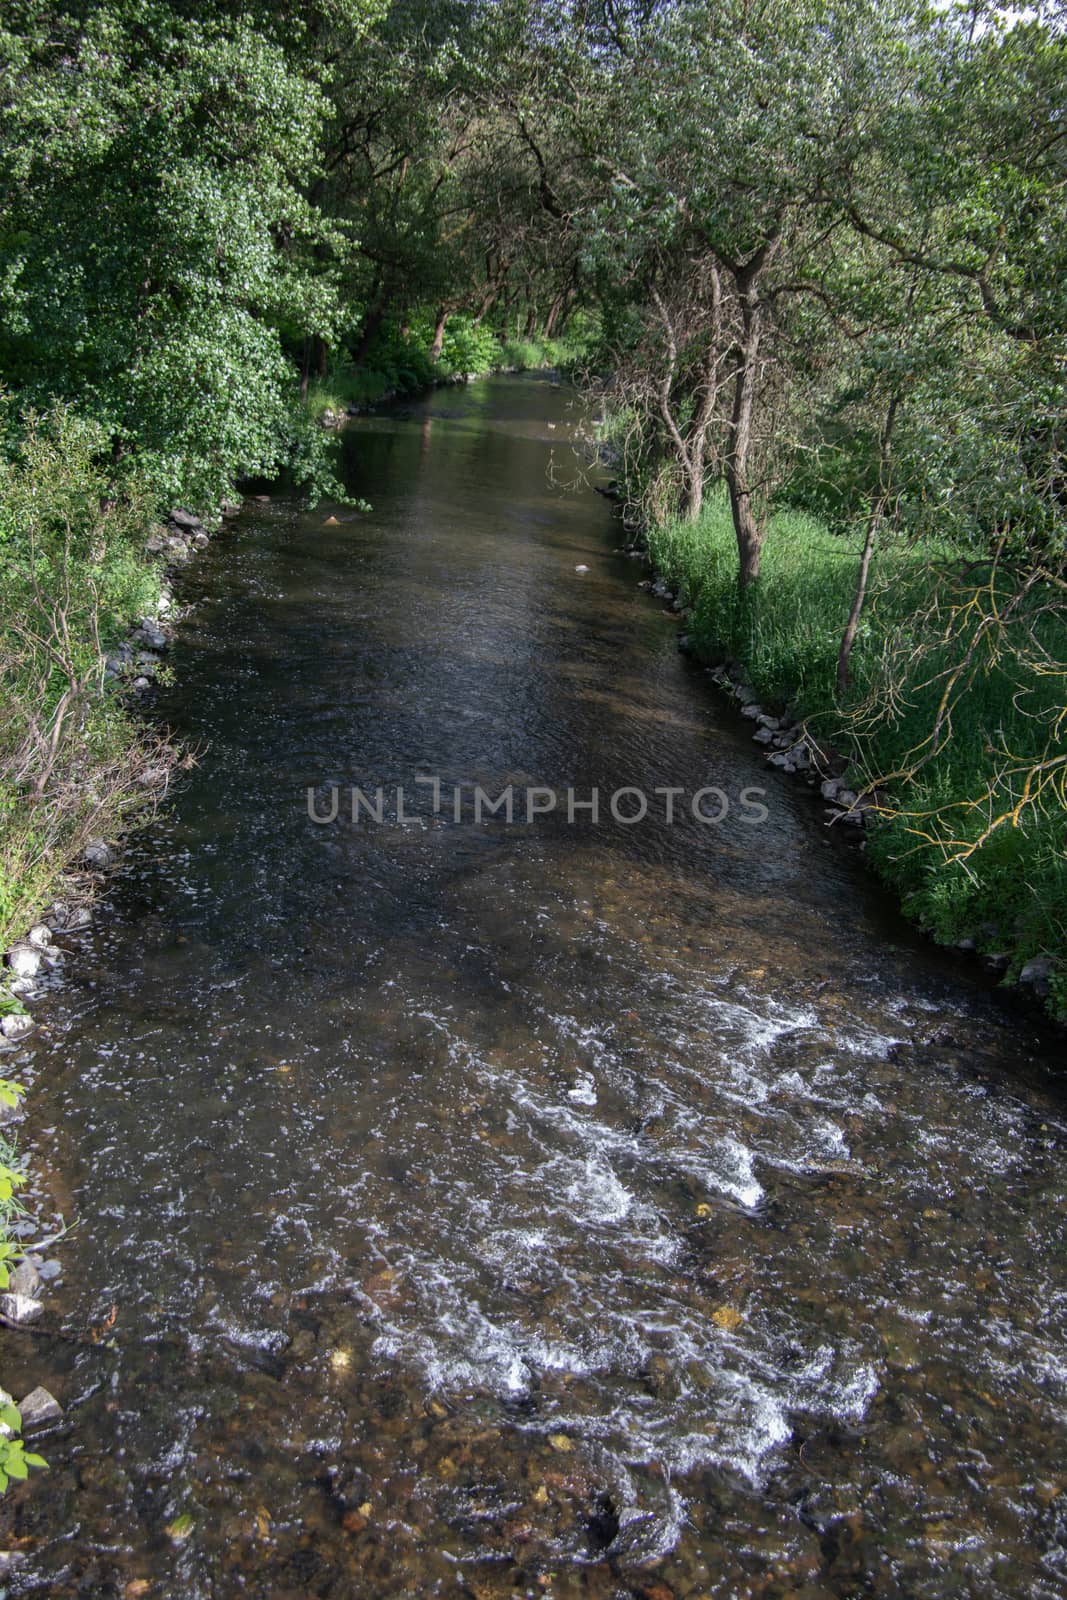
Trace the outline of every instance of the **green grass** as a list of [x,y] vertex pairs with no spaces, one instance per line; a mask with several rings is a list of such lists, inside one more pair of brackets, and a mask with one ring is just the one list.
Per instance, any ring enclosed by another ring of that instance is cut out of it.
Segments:
[[[872,565],[869,598],[853,654],[854,683],[843,705],[835,693],[837,652],[856,582],[860,540],[835,535],[811,515],[786,509],[773,516],[766,540],[760,578],[743,600],[738,593],[736,548],[727,499],[716,493],[696,524],[671,522],[649,529],[649,552],[655,569],[692,607],[688,630],[698,655],[707,660],[738,659],[765,706],[802,717],[851,761],[850,778],[860,787],[914,766],[914,754],[932,730],[942,685],[938,675],[958,661],[973,636],[973,623],[949,614],[963,586],[959,551],[893,544],[879,550]],[[1023,764],[1040,756],[1062,705],[1061,679],[1036,673],[1008,636],[997,656],[986,654],[957,705],[950,742],[915,774],[889,783],[896,815],[870,831],[869,855],[908,913],[943,944],[973,938],[980,949],[1009,956],[1011,977],[1034,955],[1053,957],[1052,1009],[1067,1015],[1067,813],[1053,792],[1041,808],[1026,808],[1017,826],[1003,824],[966,861],[952,860],[1021,794],[1021,777],[997,776],[996,749],[1010,749]],[[1061,615],[1042,618],[1039,640],[1053,660],[1067,660],[1067,627]],[[1011,581],[1002,578],[998,599],[1008,600]],[[970,578],[972,589],[988,572]]]

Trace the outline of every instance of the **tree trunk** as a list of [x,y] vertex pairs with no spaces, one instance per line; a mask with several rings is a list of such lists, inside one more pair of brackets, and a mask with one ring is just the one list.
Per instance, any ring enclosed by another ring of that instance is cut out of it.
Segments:
[[877,530],[884,515],[890,495],[891,442],[900,396],[893,396],[890,400],[880,441],[879,462],[879,491],[871,506],[868,517],[856,588],[849,616],[840,644],[837,667],[836,690],[838,700],[842,701],[851,684],[851,655],[865,601],[870,567]]
[[358,344],[353,353],[353,358],[356,365],[361,365],[365,359],[384,320],[386,304],[386,292],[380,280],[376,285],[365,314]]
[[305,334],[303,345],[300,384],[300,396],[303,403],[308,400],[310,360],[310,336]]
[[431,360],[436,361],[440,359],[447,320],[448,312],[446,307],[442,306],[437,313],[434,335],[430,351]]
[[554,335],[557,323],[566,303],[569,293],[569,287],[560,290],[551,303],[544,325],[544,339],[551,339]]
[[840,644],[837,667],[836,692],[838,701],[842,702],[851,682],[850,658],[864,604],[876,532],[881,514],[882,505],[880,499],[872,506],[868,517],[856,588],[849,616]]
[[734,393],[725,464],[725,472],[739,557],[739,584],[742,594],[759,574],[764,529],[755,511],[749,476],[749,467],[762,326],[762,309],[757,287],[757,278],[762,259],[755,258],[743,269],[735,272],[742,318],[742,334],[734,378]]

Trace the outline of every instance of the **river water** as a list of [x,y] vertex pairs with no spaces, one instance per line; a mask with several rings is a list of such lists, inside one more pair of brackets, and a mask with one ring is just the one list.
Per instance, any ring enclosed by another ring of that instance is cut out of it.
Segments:
[[[31,1142],[54,1208],[86,1220],[57,1251],[66,1272],[48,1313],[67,1338],[5,1336],[5,1382],[47,1382],[68,1414],[42,1448],[53,1464],[8,1509],[9,1537],[26,1556],[9,1593],[105,1597],[594,1597],[1063,1596],[1067,1591],[1063,1104],[1051,1041],[902,925],[810,793],[765,768],[750,729],[676,648],[677,625],[638,585],[606,506],[577,475],[568,391],[532,377],[479,383],[349,427],[343,441],[349,484],[373,509],[305,512],[284,496],[244,514],[183,578],[184,620],[159,713],[200,755],[166,813],[133,846],[33,1048]],[[714,825],[656,799],[641,824],[566,815],[455,816],[450,786],[567,788],[722,789],[730,810]],[[404,815],[346,817],[348,786],[405,788]],[[335,823],[308,817],[307,788],[343,793]],[[738,797],[763,787],[767,819],[753,823]]]

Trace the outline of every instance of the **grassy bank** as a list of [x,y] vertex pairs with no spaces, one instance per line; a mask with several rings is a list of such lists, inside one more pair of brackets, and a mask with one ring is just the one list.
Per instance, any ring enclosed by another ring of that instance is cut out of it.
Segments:
[[349,405],[361,409],[389,398],[411,396],[465,375],[484,376],[496,371],[533,370],[571,365],[583,353],[587,339],[580,325],[567,339],[518,339],[505,337],[467,316],[456,315],[447,322],[439,357],[432,357],[434,329],[428,322],[416,320],[405,330],[392,323],[384,327],[359,363],[342,355],[332,361],[326,374],[308,383],[308,406],[314,416],[344,412]]
[[[1039,590],[1019,605],[1010,574],[967,559],[957,550],[892,544],[877,551],[853,660],[853,683],[842,703],[835,692],[837,652],[856,584],[860,540],[834,534],[809,515],[785,509],[772,518],[760,578],[743,600],[738,594],[736,543],[726,498],[714,496],[697,523],[667,523],[650,529],[647,545],[655,568],[692,607],[688,630],[698,654],[710,661],[732,656],[741,662],[764,704],[789,708],[849,760],[853,787],[886,786],[892,813],[870,830],[869,855],[910,916],[945,945],[973,940],[977,949],[1006,961],[1009,982],[1030,962],[1047,957],[1050,1007],[1067,1015],[1067,860],[1062,789],[1032,777],[1055,753],[1057,720],[1062,714],[1062,682],[1047,665],[1067,659],[1067,622]],[[946,690],[951,698],[949,724],[932,737]],[[1014,624],[990,630],[989,614],[1005,615],[1014,606]]]

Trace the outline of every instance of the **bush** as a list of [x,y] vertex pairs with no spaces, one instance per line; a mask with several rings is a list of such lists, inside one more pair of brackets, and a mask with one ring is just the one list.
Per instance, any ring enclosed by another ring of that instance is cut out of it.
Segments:
[[142,781],[148,769],[165,770],[171,758],[168,747],[139,728],[103,684],[103,652],[128,628],[131,617],[156,611],[160,576],[142,554],[148,515],[148,498],[135,490],[116,501],[102,463],[105,441],[99,427],[58,406],[46,416],[30,416],[25,433],[0,460],[0,549],[5,575],[0,597],[0,949],[4,949],[51,894],[65,866],[79,855],[89,837],[112,834],[143,811],[148,790]]

